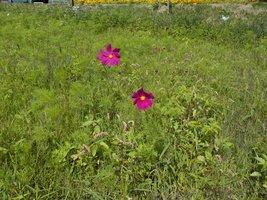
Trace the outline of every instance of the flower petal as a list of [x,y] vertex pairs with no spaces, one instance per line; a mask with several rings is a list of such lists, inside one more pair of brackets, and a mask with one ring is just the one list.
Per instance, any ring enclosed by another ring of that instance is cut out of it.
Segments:
[[112,52],[112,46],[113,45],[109,44],[106,46],[106,49],[109,53]]
[[113,55],[118,58],[120,58],[120,54],[117,52],[113,52]]
[[154,99],[154,95],[151,93],[145,93],[146,98],[150,99]]
[[141,97],[144,92],[143,88],[140,88],[139,90],[134,93],[133,92],[132,98],[137,98]]
[[114,54],[115,52],[119,53],[120,51],[120,49],[118,48],[114,48],[113,50]]
[[153,104],[153,99],[147,99],[143,101],[139,100],[136,101],[136,105],[139,110],[145,110],[150,108]]

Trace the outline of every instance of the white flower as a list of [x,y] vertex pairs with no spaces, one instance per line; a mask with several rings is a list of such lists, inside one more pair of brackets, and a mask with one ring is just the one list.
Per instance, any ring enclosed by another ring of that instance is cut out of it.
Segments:
[[73,6],[72,9],[75,13],[78,12],[80,7],[78,6]]
[[8,16],[11,14],[7,13],[7,17]]
[[222,15],[221,18],[223,21],[226,21],[231,17],[227,16]]

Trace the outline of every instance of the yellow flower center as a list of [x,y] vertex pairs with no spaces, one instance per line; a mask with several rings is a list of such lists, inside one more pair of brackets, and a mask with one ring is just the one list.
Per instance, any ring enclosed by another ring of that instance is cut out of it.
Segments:
[[145,96],[141,96],[140,99],[141,100],[143,101],[147,98]]
[[111,59],[113,58],[113,55],[111,54],[107,57]]

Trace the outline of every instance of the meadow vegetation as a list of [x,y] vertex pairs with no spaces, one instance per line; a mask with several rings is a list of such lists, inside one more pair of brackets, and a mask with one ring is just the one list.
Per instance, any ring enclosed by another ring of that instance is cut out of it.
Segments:
[[169,2],[175,4],[195,4],[220,3],[249,3],[258,1],[256,0],[169,0],[171,1],[165,0],[74,0],[75,3],[80,4],[121,4],[125,4],[129,3],[136,4],[154,4],[161,3],[163,4]]
[[[249,13],[242,11],[235,13],[229,10],[202,5],[176,7],[171,14],[160,14],[150,8],[129,6],[94,8],[75,11],[67,7],[24,5],[0,5],[0,199],[186,199],[266,199],[267,179],[266,121],[267,111],[267,65],[266,12]],[[109,43],[121,49],[121,65],[114,68],[103,67],[96,58],[99,49]],[[147,111],[138,111],[132,103],[131,94],[142,86],[155,95],[155,105]],[[222,16],[229,16],[229,20],[222,20]]]

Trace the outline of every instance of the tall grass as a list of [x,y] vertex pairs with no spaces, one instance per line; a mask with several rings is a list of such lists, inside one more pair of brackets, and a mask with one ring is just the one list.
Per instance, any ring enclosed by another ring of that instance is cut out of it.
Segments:
[[[255,14],[243,12],[233,13],[228,10],[216,9],[207,6],[181,7],[175,9],[171,15],[156,13],[147,8],[139,8],[128,6],[110,9],[105,8],[74,12],[66,7],[36,6],[12,6],[0,5],[0,163],[0,183],[1,199],[178,199],[264,199],[266,195],[266,117],[267,113],[266,98],[266,11]],[[97,51],[107,43],[111,43],[122,50],[122,65],[116,68],[107,69],[100,65],[96,59]],[[155,94],[155,106],[146,112],[139,112],[131,103],[131,93],[142,86]],[[222,14],[230,17],[228,21],[221,20]]]

